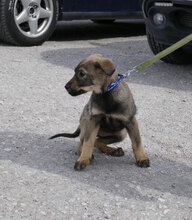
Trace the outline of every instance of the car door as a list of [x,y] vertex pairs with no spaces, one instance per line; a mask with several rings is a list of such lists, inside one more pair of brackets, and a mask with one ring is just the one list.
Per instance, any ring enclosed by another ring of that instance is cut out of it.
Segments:
[[62,0],[63,13],[64,12],[125,12],[140,11],[140,0]]

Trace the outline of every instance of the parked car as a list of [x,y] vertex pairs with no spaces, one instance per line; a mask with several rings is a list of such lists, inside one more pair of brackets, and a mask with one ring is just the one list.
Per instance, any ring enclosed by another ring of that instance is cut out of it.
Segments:
[[53,32],[55,28],[56,24],[58,20],[90,19],[96,22],[112,22],[116,19],[137,18],[142,18],[142,13],[140,5],[140,0],[98,0],[94,1],[88,0],[0,0],[0,39],[4,41],[15,45],[19,45],[28,46],[37,45],[41,44],[48,39]]
[[[179,40],[192,33],[192,0],[142,0],[142,8],[144,15],[146,26],[146,31],[148,39],[149,44],[154,54],[156,54]],[[166,62],[179,64],[190,63],[192,64],[192,42],[185,46],[162,59],[162,60]]]

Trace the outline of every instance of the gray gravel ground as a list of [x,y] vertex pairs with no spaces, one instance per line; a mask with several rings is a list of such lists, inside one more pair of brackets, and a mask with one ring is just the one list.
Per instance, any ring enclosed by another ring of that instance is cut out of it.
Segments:
[[82,219],[119,219],[123,220],[164,219],[183,219],[188,220],[192,219],[192,80],[192,66],[179,66],[167,64],[160,61],[144,71],[131,76],[128,83],[134,95],[138,110],[137,117],[146,151],[151,161],[151,167],[146,169],[136,168],[129,138],[118,145],[125,150],[125,157],[115,158],[101,154],[96,149],[94,162],[83,171],[79,172],[74,171],[73,167],[77,157],[76,152],[78,139],[68,139],[64,138],[48,141],[49,136],[62,131],[74,131],[77,125],[80,114],[90,94],[74,97],[67,94],[63,87],[73,74],[73,69],[80,60],[93,53],[100,53],[113,59],[119,73],[123,73],[128,69],[152,56],[144,35],[135,37],[121,37],[93,40],[95,39],[66,41],[49,41],[38,47],[15,47],[2,44],[0,48],[0,114],[1,118],[0,129],[0,219],[33,219],[37,220]]

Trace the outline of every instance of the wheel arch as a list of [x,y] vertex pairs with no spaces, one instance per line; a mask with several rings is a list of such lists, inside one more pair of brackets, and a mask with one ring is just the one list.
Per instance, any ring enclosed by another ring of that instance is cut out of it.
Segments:
[[145,4],[146,0],[141,0],[141,6],[144,18],[146,18],[147,17],[145,9]]
[[63,0],[56,0],[56,1],[58,5],[58,20],[62,20],[62,13],[63,9],[62,4]]

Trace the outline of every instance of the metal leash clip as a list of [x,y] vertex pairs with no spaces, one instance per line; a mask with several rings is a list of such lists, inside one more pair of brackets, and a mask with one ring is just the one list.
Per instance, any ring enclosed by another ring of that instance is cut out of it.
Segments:
[[128,78],[133,72],[137,72],[138,70],[137,71],[137,66],[133,67],[130,71],[129,69],[125,74],[122,74],[124,78]]

